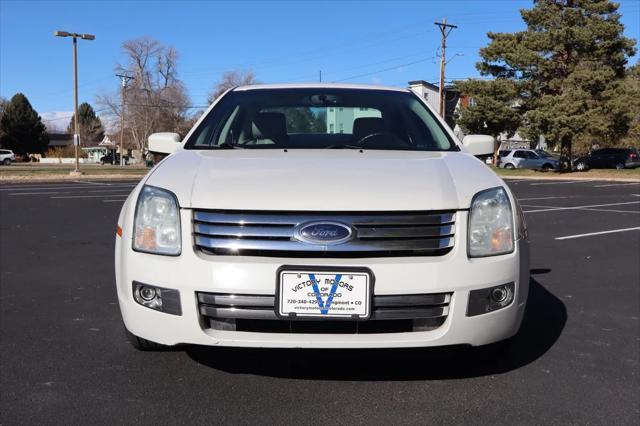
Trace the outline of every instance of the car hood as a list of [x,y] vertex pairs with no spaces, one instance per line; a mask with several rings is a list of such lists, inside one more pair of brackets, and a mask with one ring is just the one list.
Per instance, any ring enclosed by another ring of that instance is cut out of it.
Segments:
[[210,150],[206,151],[180,150],[167,158],[150,174],[146,183],[172,191],[183,208],[255,210],[334,211],[382,211],[435,210],[468,208],[475,192],[505,184],[480,161],[468,154],[460,152],[437,152],[354,150],[253,150],[242,150]]

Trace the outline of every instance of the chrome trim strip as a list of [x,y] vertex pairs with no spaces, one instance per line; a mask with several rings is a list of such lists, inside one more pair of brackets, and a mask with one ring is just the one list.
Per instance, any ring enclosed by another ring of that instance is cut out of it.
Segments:
[[251,225],[247,226],[229,225],[212,225],[201,223],[194,223],[194,229],[197,234],[236,237],[263,237],[286,238],[292,238],[294,233],[292,227],[279,227],[259,226]]
[[416,238],[420,237],[425,238],[453,235],[455,232],[455,225],[443,225],[445,226],[433,227],[417,227],[413,226],[409,227],[382,227],[378,228],[374,227],[368,228],[358,227],[358,238],[408,238],[412,237]]
[[443,307],[425,307],[405,309],[387,308],[375,309],[373,312],[374,319],[380,320],[397,319],[420,319],[444,317],[448,315],[449,309],[448,305]]
[[227,250],[232,252],[246,250],[288,251],[311,252],[346,252],[421,251],[435,250],[452,247],[455,240],[451,237],[427,239],[373,240],[353,240],[346,243],[334,245],[315,245],[289,240],[274,240],[238,239],[219,238],[196,235],[195,240],[196,245],[214,250],[219,249]]
[[275,296],[249,295],[220,294],[202,293],[198,293],[198,301],[205,304],[214,305],[234,306],[253,307],[264,307],[273,308],[275,304]]
[[200,313],[203,315],[214,318],[239,319],[250,319],[273,320],[278,319],[273,308],[269,309],[248,309],[232,308],[223,308],[207,305],[200,305]]
[[327,220],[341,222],[355,226],[400,225],[438,225],[455,222],[455,213],[419,213],[392,212],[377,214],[361,213],[351,213],[321,214],[289,213],[285,212],[278,214],[269,213],[263,214],[258,213],[218,212],[194,210],[194,220],[200,222],[236,225],[262,225],[266,224],[279,225],[289,225],[294,226],[306,222],[323,221]]
[[447,293],[441,293],[437,294],[429,294],[407,295],[375,296],[374,297],[374,305],[376,308],[383,307],[395,307],[418,306],[430,306],[450,303],[451,294]]

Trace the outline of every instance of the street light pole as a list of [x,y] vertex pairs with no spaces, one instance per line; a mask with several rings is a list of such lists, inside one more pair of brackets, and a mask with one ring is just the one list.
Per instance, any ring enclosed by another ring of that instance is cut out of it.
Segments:
[[77,60],[77,37],[86,40],[94,40],[96,36],[89,34],[70,33],[65,31],[56,31],[53,35],[61,37],[72,37],[73,43],[74,80],[74,137],[73,137],[75,152],[75,170],[70,173],[72,175],[81,175],[82,173],[79,168],[79,149],[80,141],[78,119],[78,83]]
[[73,36],[73,49],[74,71],[74,134],[75,162],[75,167],[74,174],[81,174],[79,167],[79,146],[80,140],[79,136],[78,115],[78,86],[77,63],[77,38]]

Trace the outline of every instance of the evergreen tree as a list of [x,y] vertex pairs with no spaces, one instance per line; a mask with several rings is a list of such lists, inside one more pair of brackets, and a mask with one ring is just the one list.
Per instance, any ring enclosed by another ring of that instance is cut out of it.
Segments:
[[[81,146],[92,146],[98,144],[104,136],[104,130],[100,119],[96,114],[90,103],[81,103],[78,108],[78,123]],[[75,133],[75,113],[71,119],[66,132],[72,135]]]
[[44,152],[47,148],[49,140],[45,127],[40,117],[32,107],[25,95],[18,93],[11,98],[11,100],[5,109],[0,120],[0,143],[3,147],[13,150],[16,154],[40,153]]
[[456,82],[455,87],[460,93],[473,99],[473,103],[463,109],[455,122],[467,133],[478,134],[488,134],[496,138],[504,132],[510,137],[516,132],[521,123],[521,116],[518,106],[518,91],[517,86],[513,81],[505,79],[499,79],[491,81],[475,80],[460,81]]
[[628,57],[635,54],[635,41],[623,36],[624,29],[617,11],[619,5],[608,0],[536,0],[533,9],[520,11],[527,26],[526,30],[513,33],[489,33],[490,45],[480,50],[482,61],[477,65],[482,74],[516,81],[520,90],[520,107],[524,114],[524,122],[528,135],[544,134],[548,141],[561,143],[561,168],[567,171],[574,141],[584,145],[597,142],[603,145],[612,144],[628,131],[630,117],[623,103],[625,68]]

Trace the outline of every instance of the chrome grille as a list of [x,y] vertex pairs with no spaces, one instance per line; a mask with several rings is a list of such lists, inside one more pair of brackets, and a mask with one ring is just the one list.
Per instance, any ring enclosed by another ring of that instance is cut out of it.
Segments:
[[[452,293],[445,293],[408,295],[381,295],[373,297],[371,318],[367,321],[335,320],[330,321],[319,319],[317,321],[280,319],[275,312],[275,297],[266,295],[243,295],[208,293],[199,292],[197,295],[199,311],[205,327],[220,330],[277,332],[301,332],[332,333],[337,329],[341,331],[354,333],[426,331],[435,329],[443,324],[448,314]],[[336,323],[343,323],[336,327]]]
[[[219,255],[240,255],[306,257],[374,257],[397,256],[435,256],[444,254],[453,248],[455,229],[455,211],[432,212],[336,213],[310,214],[306,213],[276,212],[251,212],[195,210],[193,214],[193,228],[196,247],[206,252]],[[300,241],[295,238],[295,228],[299,225],[319,221],[337,222],[350,226],[356,237],[343,243],[330,245],[316,244]]]

